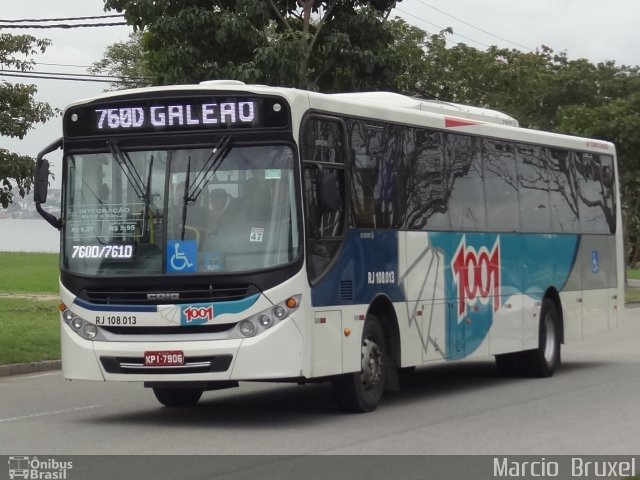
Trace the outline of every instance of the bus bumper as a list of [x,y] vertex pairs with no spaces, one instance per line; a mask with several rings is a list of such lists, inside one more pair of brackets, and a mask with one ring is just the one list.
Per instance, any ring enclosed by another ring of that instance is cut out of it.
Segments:
[[[293,320],[288,319],[255,337],[243,339],[217,340],[161,341],[147,342],[88,341],[78,336],[69,326],[62,322],[62,363],[63,376],[68,379],[107,381],[156,382],[187,382],[239,380],[273,380],[303,377],[303,339]],[[210,362],[209,368],[203,366],[191,368],[147,367],[143,366],[144,352],[151,351],[182,351],[189,365],[191,359],[197,359],[199,364]]]

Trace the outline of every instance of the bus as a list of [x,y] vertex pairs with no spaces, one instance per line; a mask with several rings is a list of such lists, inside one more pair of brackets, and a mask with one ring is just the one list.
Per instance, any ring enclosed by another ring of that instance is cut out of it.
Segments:
[[[387,92],[330,94],[217,80],[193,85],[154,87],[109,93],[67,106],[63,118],[63,136],[38,154],[34,192],[37,210],[60,234],[60,315],[63,376],[72,380],[142,382],[164,406],[188,406],[197,403],[204,391],[235,387],[242,381],[331,382],[338,405],[348,412],[374,411],[386,391],[399,389],[399,373],[438,362],[494,356],[498,371],[504,375],[549,377],[560,363],[562,345],[615,327],[624,308],[621,218],[615,148],[613,143],[524,129],[512,117],[487,109],[418,99]],[[45,210],[50,166],[44,155],[62,148],[62,207],[60,219]]]

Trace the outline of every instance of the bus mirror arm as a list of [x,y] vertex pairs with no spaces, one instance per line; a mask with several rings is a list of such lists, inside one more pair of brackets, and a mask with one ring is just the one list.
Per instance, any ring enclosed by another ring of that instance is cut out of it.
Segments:
[[50,168],[50,162],[43,157],[45,155],[61,148],[63,143],[62,138],[60,138],[52,143],[40,152],[37,156],[35,171],[34,186],[34,200],[37,212],[51,225],[60,231],[61,225],[61,219],[46,211],[40,205],[46,202],[48,191]]

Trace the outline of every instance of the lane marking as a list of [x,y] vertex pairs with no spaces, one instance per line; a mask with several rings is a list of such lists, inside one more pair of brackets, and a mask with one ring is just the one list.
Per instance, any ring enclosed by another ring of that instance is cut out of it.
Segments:
[[28,415],[13,417],[6,418],[0,419],[0,423],[7,422],[16,421],[46,416],[67,413],[75,412],[85,410],[97,408],[101,407],[103,405],[90,405],[92,406],[79,407],[68,409],[46,412],[39,413]]

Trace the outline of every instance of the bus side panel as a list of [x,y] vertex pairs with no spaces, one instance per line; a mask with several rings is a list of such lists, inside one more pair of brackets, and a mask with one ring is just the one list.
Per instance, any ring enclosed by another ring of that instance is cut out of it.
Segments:
[[523,319],[523,350],[538,348],[539,339],[539,317],[541,304],[545,293],[549,286],[554,285],[554,265],[556,261],[562,261],[566,253],[561,253],[559,259],[554,259],[554,236],[546,234],[522,234],[521,239],[522,265]]
[[500,240],[500,300],[499,307],[495,309],[489,339],[489,353],[493,355],[523,350],[523,305],[525,296],[523,294],[523,241],[521,235],[513,234],[504,234],[499,236]]
[[591,336],[609,329],[609,321],[607,316],[609,312],[609,303],[613,300],[608,289],[609,278],[616,275],[615,237],[606,235],[583,235],[581,242],[579,256],[582,267],[583,311],[583,337]]
[[405,291],[407,300],[404,324],[400,321],[400,333],[402,348],[401,366],[417,365],[425,361],[441,360],[446,357],[445,321],[447,313],[445,291],[445,270],[444,253],[430,246],[427,232],[402,232],[399,237],[399,280]]
[[[314,349],[312,369],[314,373],[330,374],[360,370],[361,345],[360,341],[365,318],[368,308],[377,296],[384,296],[394,304],[405,302],[404,291],[398,280],[398,244],[399,232],[390,230],[360,229],[353,229],[348,231],[344,244],[337,257],[321,278],[311,289],[311,299],[314,310]],[[335,346],[340,344],[343,351],[341,369],[339,357],[329,358],[335,350]],[[324,315],[339,310],[343,312],[339,328],[336,314]],[[345,327],[351,331],[348,336],[344,334]],[[329,324],[330,316],[334,324]],[[324,346],[328,342],[334,346]],[[318,353],[323,359],[317,358]],[[322,318],[328,319],[322,323]]]
[[[551,253],[554,257],[554,277],[553,284],[559,291],[564,323],[564,336],[565,342],[582,339],[582,304],[583,300],[582,291],[582,266],[578,259],[580,237],[575,235],[554,235]],[[575,239],[575,246],[573,251],[565,246],[569,239]]]

